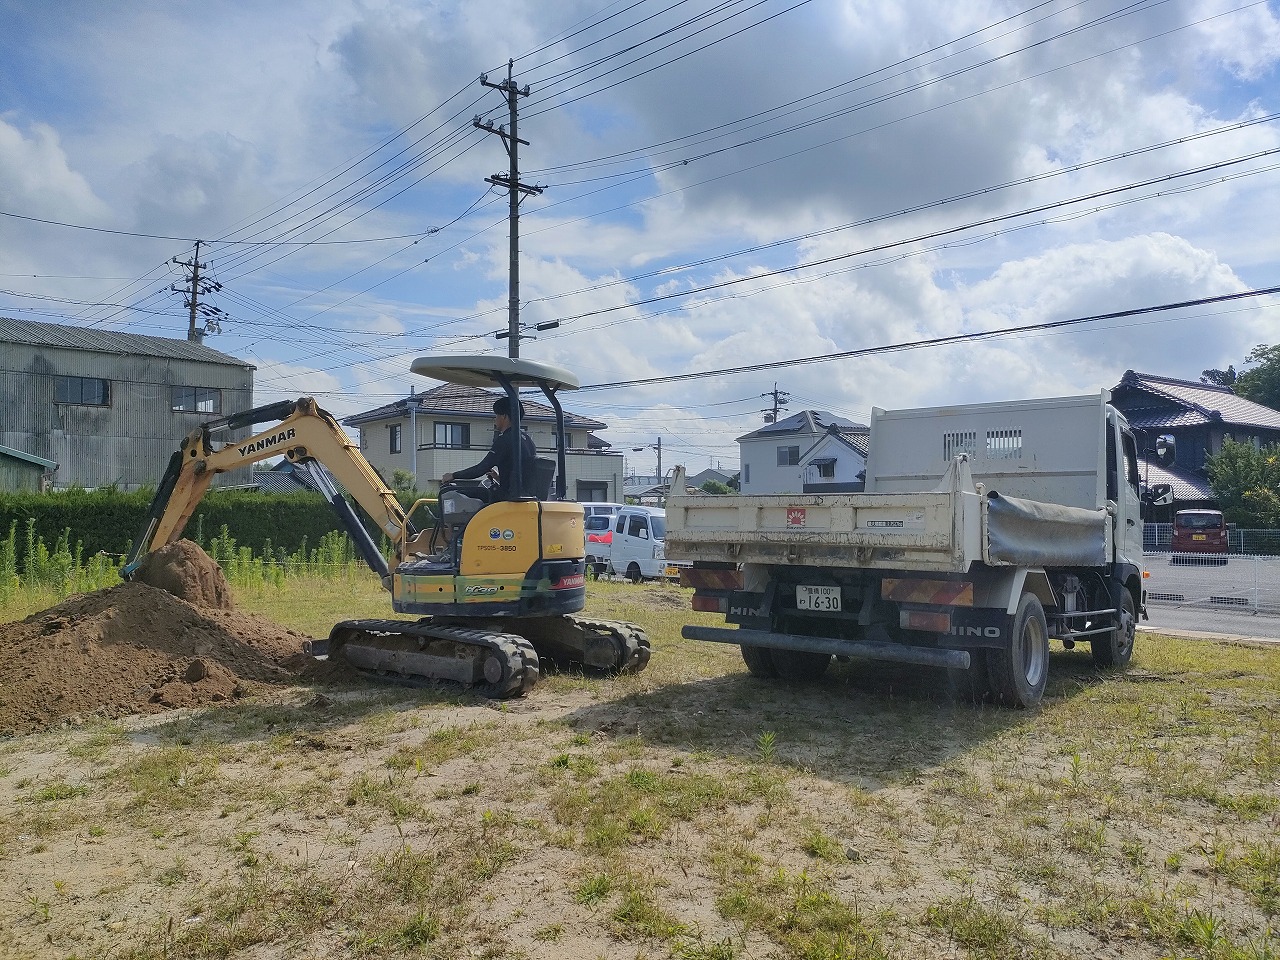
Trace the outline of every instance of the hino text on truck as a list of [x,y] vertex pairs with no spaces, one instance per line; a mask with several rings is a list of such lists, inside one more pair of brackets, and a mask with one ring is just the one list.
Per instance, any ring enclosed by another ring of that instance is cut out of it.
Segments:
[[1133,655],[1136,616],[1145,614],[1142,562],[1142,500],[1134,435],[1104,390],[1100,395],[893,411],[873,410],[864,492],[721,497],[688,494],[682,467],[677,469],[666,508],[668,558],[692,562],[682,581],[694,589],[693,610],[722,613],[731,627],[684,627],[688,639],[737,644],[752,675],[808,679],[823,674],[833,656],[880,659],[948,668],[962,694],[1027,708],[1041,702],[1048,675],[1050,637],[1069,648],[1088,640],[1097,665],[1123,668]]

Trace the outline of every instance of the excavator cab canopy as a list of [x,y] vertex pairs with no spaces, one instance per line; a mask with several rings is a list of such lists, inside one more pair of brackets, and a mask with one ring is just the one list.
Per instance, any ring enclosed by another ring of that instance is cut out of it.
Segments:
[[577,389],[581,385],[575,374],[561,367],[536,361],[517,358],[471,355],[420,356],[411,362],[411,371],[422,376],[447,382],[490,389],[499,387],[511,401],[513,482],[510,489],[518,491],[524,489],[519,445],[522,427],[519,391],[522,387],[540,389],[556,413],[557,457],[555,465],[556,499],[562,500],[566,498],[564,413],[556,395],[560,389]]

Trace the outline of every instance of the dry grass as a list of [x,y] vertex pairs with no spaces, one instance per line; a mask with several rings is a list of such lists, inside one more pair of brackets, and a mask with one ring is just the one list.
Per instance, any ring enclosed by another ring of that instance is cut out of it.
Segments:
[[[387,689],[303,690],[182,716],[57,730],[0,744],[0,956],[180,958],[306,956],[798,958],[1175,957],[1252,960],[1280,956],[1280,719],[1280,650],[1144,636],[1128,675],[1098,675],[1084,652],[1054,652],[1049,697],[1035,714],[958,706],[946,699],[940,675],[877,663],[841,665],[818,685],[769,684],[748,677],[735,649],[680,640],[683,623],[715,621],[688,613],[688,594],[668,585],[591,584],[590,613],[644,624],[655,644],[651,669],[630,678],[549,675],[527,700],[493,705],[460,692]],[[316,636],[342,618],[386,615],[385,596],[363,580],[241,595],[239,605]]]

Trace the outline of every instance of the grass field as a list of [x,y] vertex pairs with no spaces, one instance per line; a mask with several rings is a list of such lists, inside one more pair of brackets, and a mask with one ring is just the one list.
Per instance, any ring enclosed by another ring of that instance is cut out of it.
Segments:
[[[589,613],[643,624],[655,647],[649,670],[623,678],[547,675],[528,699],[496,704],[459,692],[386,688],[294,689],[201,712],[72,728],[0,741],[0,957],[157,958],[268,957],[787,958],[1274,958],[1280,956],[1280,650],[1143,635],[1128,674],[1097,674],[1086,651],[1054,651],[1044,708],[1020,712],[952,704],[937,672],[865,662],[838,665],[820,684],[791,685],[751,679],[735,649],[680,640],[682,624],[716,620],[688,612],[688,592],[670,586],[591,583]],[[387,615],[386,596],[362,580],[301,582],[237,595],[239,606],[318,637],[341,618]],[[3,622],[31,611],[2,609]]]

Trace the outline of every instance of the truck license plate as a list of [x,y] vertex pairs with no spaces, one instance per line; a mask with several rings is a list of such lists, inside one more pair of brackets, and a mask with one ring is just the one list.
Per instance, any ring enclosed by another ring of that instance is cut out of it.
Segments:
[[840,588],[833,586],[823,586],[797,585],[796,603],[797,609],[806,610],[838,612],[842,610]]

